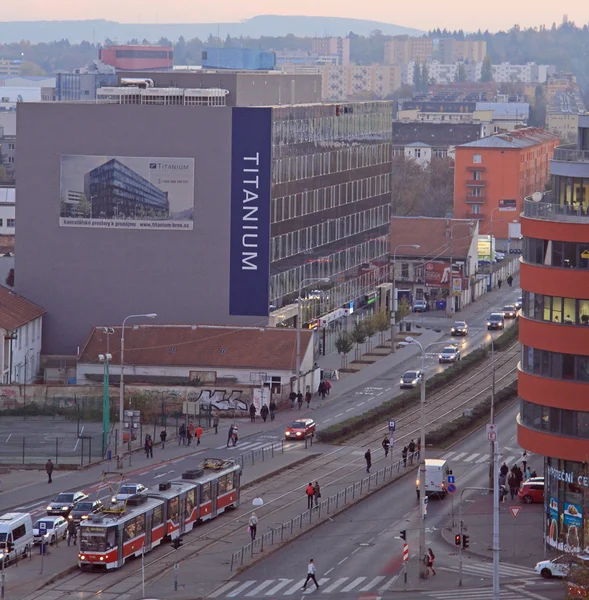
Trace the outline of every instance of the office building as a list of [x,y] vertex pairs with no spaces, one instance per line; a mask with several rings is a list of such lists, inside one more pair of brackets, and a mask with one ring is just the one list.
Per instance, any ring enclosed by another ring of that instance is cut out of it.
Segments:
[[518,238],[521,234],[521,224],[519,218],[525,197],[537,191],[542,191],[549,180],[549,162],[558,143],[557,136],[540,129],[530,127],[488,137],[456,147],[454,201],[454,216],[458,218],[479,220],[481,234],[493,236],[503,240]]
[[437,41],[437,49],[434,43],[434,54],[439,58],[440,62],[448,64],[460,61],[467,61],[470,63],[481,63],[487,55],[487,43],[483,40],[466,40],[462,41],[451,38],[442,38]]
[[56,76],[56,101],[65,101],[95,100],[97,90],[102,87],[117,85],[118,81],[115,68],[109,65],[106,65],[99,60],[95,60],[86,67],[77,70],[71,73],[58,73]]
[[261,71],[273,70],[276,65],[276,56],[274,52],[267,52],[252,48],[226,48],[204,47],[202,53],[202,69],[218,69],[241,70],[249,71],[254,70]]
[[384,64],[405,65],[413,61],[425,62],[428,58],[432,57],[434,49],[432,38],[426,37],[415,38],[406,35],[394,36],[392,40],[385,42],[384,51]]
[[112,45],[102,47],[99,52],[99,58],[104,64],[113,66],[116,70],[138,71],[151,70],[172,69],[173,65],[173,46],[133,45]]
[[337,57],[337,61],[336,64],[345,66],[350,64],[350,37],[325,37],[323,38],[314,38],[312,41],[312,53],[320,56]]
[[566,91],[558,91],[553,94],[546,110],[546,128],[557,135],[563,140],[569,142],[575,142],[577,134],[579,122],[579,116],[586,112],[585,106],[579,91],[570,88]]
[[575,146],[557,147],[551,161],[552,190],[544,194],[536,194],[525,199],[522,220],[524,240],[520,282],[523,293],[523,313],[520,319],[519,331],[522,353],[518,376],[518,389],[521,400],[517,434],[519,446],[534,454],[544,456],[544,535],[546,544],[560,553],[583,553],[589,546],[589,515],[586,508],[589,497],[589,475],[587,459],[589,451],[589,412],[586,407],[589,389],[589,116],[580,114],[578,140]]
[[[17,257],[17,289],[48,309],[45,343],[47,353],[71,353],[95,323],[119,323],[124,316],[142,311],[155,312],[162,323],[268,324],[296,325],[298,289],[315,290],[304,302],[303,323],[314,326],[318,318],[352,303],[360,306],[388,276],[392,107],[390,102],[283,105],[250,107],[265,82],[269,100],[277,98],[282,77],[252,73],[247,86],[243,75],[213,73],[215,83],[223,76],[234,88],[225,96],[235,103],[241,98],[246,106],[161,105],[118,102],[32,104],[19,107],[19,161],[28,176],[18,182],[19,251]],[[109,165],[110,191],[92,188],[105,164]],[[130,186],[144,202],[156,202],[154,209],[134,210],[140,200],[130,197]],[[113,173],[120,163],[135,173]],[[166,192],[170,214],[161,214]],[[293,93],[306,90],[304,77]],[[77,202],[79,213],[71,212]],[[202,96],[206,89],[194,90]]]

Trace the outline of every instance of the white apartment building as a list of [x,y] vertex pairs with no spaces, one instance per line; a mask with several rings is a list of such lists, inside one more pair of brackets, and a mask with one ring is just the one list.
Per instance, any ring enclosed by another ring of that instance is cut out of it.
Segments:
[[0,235],[15,235],[15,187],[0,187]]

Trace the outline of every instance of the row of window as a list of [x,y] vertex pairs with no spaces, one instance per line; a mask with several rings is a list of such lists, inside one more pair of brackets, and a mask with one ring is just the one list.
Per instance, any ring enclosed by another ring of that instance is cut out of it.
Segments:
[[305,179],[367,167],[391,162],[391,143],[372,143],[330,151],[319,152],[312,154],[277,158],[273,161],[272,176],[272,182],[276,184]]
[[538,349],[527,346],[522,346],[522,351],[521,368],[525,372],[540,376],[556,379],[570,381],[589,382],[589,356],[578,355],[561,353]]
[[306,191],[296,194],[276,198],[271,201],[271,223],[275,223],[330,209],[350,203],[360,201],[372,197],[390,193],[391,178],[390,174],[384,174],[349,182]]
[[312,250],[312,249],[320,247],[390,223],[390,205],[387,204],[339,218],[333,219],[291,232],[273,237],[271,241],[271,262],[277,261]]
[[564,268],[589,269],[589,242],[585,243],[565,242],[539,239],[525,237],[523,245],[523,260],[532,264]]
[[525,426],[543,432],[552,434],[586,439],[589,438],[589,412],[575,411],[564,409],[543,406],[521,400],[520,417],[521,423]]
[[[6,221],[6,226],[9,227],[15,227],[15,219],[7,218]],[[4,219],[2,218],[0,218],[0,227],[3,227],[4,225]]]
[[555,297],[523,291],[523,304],[522,308],[524,316],[534,320],[549,321],[557,323],[589,325],[589,300],[571,298]]
[[[448,156],[448,150],[445,148],[433,148],[431,151],[433,157],[438,158],[444,158]],[[404,156],[405,152],[405,147],[395,147],[392,151],[392,156],[397,157]],[[416,148],[413,153],[416,158],[421,158],[422,149]],[[411,156],[411,148],[408,151],[409,156]],[[424,149],[424,158],[426,155]]]

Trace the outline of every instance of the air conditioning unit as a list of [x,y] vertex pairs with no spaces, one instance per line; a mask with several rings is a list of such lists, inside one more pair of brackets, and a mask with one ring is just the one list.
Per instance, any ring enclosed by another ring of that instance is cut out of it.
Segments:
[[159,486],[159,491],[163,491],[167,490],[171,488],[171,482],[167,482],[163,483],[160,483]]

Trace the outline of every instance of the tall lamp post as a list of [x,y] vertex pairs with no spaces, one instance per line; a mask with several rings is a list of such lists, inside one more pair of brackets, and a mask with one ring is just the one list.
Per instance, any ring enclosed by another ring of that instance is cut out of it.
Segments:
[[393,253],[392,285],[390,306],[391,322],[391,335],[392,353],[396,352],[395,336],[396,324],[395,320],[396,300],[396,281],[395,283],[396,275],[396,255],[397,249],[403,247],[407,248],[420,249],[420,245],[416,244],[400,244],[395,247]]
[[490,236],[489,263],[489,283],[488,285],[490,290],[492,287],[492,278],[493,256],[493,251],[492,253],[493,245],[493,216],[496,211],[500,210],[500,207],[496,207],[492,209],[490,219],[489,238]]
[[419,552],[420,578],[424,579],[426,576],[426,566],[423,559],[426,553],[425,542],[425,512],[426,500],[425,482],[426,474],[425,451],[425,400],[426,396],[425,375],[425,358],[427,350],[432,347],[438,345],[447,345],[447,341],[434,342],[424,347],[422,343],[410,336],[409,335],[401,345],[418,345],[421,351],[421,365],[422,377],[420,389],[421,393],[420,410],[420,436],[421,444],[419,474],[420,523],[419,536]]
[[305,283],[322,282],[330,282],[330,278],[307,278],[301,280],[298,291],[297,324],[296,351],[296,370],[297,394],[300,393],[300,382],[301,360],[301,338],[302,316],[302,291]]
[[104,457],[107,451],[110,426],[110,408],[109,385],[109,366],[112,359],[112,354],[110,354],[110,335],[115,333],[114,328],[110,327],[102,327],[98,330],[106,335],[106,354],[99,354],[99,360],[104,363],[103,396],[103,441],[102,456]]
[[120,374],[120,385],[119,408],[119,444],[117,460],[117,468],[122,469],[123,467],[123,452],[124,443],[123,439],[124,417],[124,331],[126,322],[128,319],[141,318],[148,318],[153,319],[157,317],[157,313],[147,313],[143,314],[136,314],[125,317],[122,323],[121,340],[121,351]]
[[[495,409],[494,405],[495,399],[495,365],[494,342],[493,336],[491,334],[491,354],[492,366],[492,382],[490,416],[490,424],[495,424]],[[489,481],[489,489],[494,491],[496,478],[494,476],[494,472],[495,464],[494,466],[495,442],[490,440],[490,458]]]

